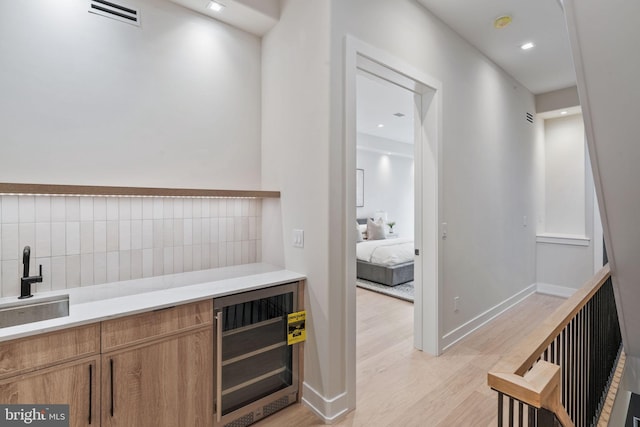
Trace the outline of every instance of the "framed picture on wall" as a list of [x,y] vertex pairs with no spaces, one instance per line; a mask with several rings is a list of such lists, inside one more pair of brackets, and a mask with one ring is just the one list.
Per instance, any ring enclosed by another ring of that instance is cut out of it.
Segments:
[[356,207],[364,207],[364,169],[356,169]]

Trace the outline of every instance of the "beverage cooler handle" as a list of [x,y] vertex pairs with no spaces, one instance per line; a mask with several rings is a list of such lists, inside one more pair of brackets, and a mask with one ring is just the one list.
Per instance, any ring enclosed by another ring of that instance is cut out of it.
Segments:
[[222,311],[217,311],[216,314],[216,412],[217,422],[220,423],[222,416],[222,331],[223,327],[222,315]]

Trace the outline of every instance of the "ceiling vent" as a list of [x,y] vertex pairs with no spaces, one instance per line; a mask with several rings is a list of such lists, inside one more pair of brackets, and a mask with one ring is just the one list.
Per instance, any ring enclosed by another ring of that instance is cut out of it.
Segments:
[[122,2],[118,2],[102,0],[89,0],[89,12],[92,13],[110,18],[123,22],[138,26],[140,26],[140,15],[139,10],[128,5],[123,4]]
[[528,112],[526,114],[526,119],[529,123],[533,123],[534,121],[533,114],[532,114]]

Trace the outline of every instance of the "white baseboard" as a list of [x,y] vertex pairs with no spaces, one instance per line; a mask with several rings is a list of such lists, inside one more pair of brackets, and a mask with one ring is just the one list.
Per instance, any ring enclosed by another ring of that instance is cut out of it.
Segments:
[[325,424],[332,424],[339,420],[344,415],[349,412],[347,394],[346,392],[340,394],[328,400],[307,383],[303,381],[302,403],[314,412],[318,417],[322,419]]
[[555,296],[566,298],[570,297],[574,293],[576,292],[576,289],[568,287],[555,285],[544,283],[536,283],[536,292],[538,293]]
[[444,351],[465,337],[495,318],[507,310],[520,302],[529,296],[536,292],[537,284],[532,284],[523,290],[497,305],[472,319],[454,330],[446,334],[442,338],[442,351]]

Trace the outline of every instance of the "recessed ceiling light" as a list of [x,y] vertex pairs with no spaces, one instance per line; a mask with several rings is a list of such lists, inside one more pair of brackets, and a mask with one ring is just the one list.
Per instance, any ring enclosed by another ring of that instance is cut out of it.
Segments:
[[207,6],[207,8],[214,11],[215,12],[220,12],[226,7],[224,4],[216,2],[217,1],[210,1]]
[[378,124],[377,127],[379,128],[383,128],[384,126],[384,124]]
[[560,114],[562,115],[566,115],[569,113],[566,111],[561,111]]
[[535,46],[534,43],[530,42],[528,42],[521,45],[521,47],[522,50],[528,50],[534,47]]
[[512,17],[508,15],[503,15],[496,18],[495,19],[493,24],[495,29],[502,29],[509,25],[512,21]]

